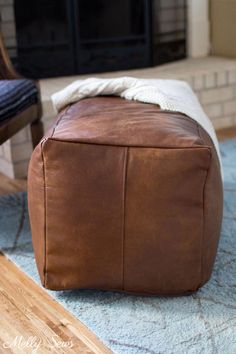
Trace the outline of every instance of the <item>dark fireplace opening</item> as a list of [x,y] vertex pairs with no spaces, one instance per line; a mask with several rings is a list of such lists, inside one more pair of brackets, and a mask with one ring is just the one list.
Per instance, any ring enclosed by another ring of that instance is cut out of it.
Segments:
[[42,0],[33,2],[32,0],[14,0],[17,40],[17,53],[16,64],[18,69],[23,75],[34,78],[61,76],[66,75],[91,73],[149,67],[155,65],[183,58],[186,56],[186,0],[78,0]]

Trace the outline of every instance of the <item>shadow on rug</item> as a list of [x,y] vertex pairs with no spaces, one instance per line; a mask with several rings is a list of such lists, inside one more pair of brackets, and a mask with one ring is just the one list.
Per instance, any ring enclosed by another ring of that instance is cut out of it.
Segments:
[[[194,353],[214,354],[221,353],[230,354],[236,353],[236,140],[230,140],[221,144],[221,149],[224,172],[224,217],[221,238],[213,274],[211,280],[200,290],[192,296],[175,298],[142,297],[110,292],[85,290],[49,292],[52,296],[100,337],[102,341],[116,353],[128,353],[137,354],[141,353],[184,354]],[[26,273],[40,284],[35,264],[31,240],[27,208],[27,196],[25,192],[0,198],[0,247],[4,253]]]

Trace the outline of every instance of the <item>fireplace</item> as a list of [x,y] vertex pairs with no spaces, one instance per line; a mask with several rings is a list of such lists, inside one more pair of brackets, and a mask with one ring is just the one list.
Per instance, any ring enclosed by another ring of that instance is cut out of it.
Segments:
[[42,0],[38,1],[26,0],[14,0],[17,48],[16,66],[23,75],[34,78],[102,72],[147,67],[180,59],[186,57],[186,0],[78,0]]

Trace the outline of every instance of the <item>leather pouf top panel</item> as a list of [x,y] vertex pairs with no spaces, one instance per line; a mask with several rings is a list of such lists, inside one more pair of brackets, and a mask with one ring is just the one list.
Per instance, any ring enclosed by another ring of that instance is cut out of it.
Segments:
[[56,123],[34,151],[29,168],[29,209],[34,249],[39,273],[44,286],[51,289],[93,288],[114,290],[145,294],[163,294],[172,295],[188,293],[196,290],[208,280],[211,274],[219,239],[222,216],[222,185],[218,158],[212,142],[207,134],[196,122],[182,114],[164,111],[154,105],[135,102],[113,97],[98,97],[85,99],[65,109],[59,116]]
[[187,119],[182,113],[164,111],[155,105],[136,102],[114,97],[97,97],[95,98],[87,98],[67,108],[59,115],[58,124],[53,132],[53,138],[60,140],[101,144],[128,146],[160,147],[186,147],[202,145],[201,139],[199,135],[197,124],[189,118]]

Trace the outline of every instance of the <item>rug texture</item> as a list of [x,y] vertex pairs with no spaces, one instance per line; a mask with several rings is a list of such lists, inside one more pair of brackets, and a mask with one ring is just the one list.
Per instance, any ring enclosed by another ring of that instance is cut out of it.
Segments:
[[[212,278],[201,290],[190,296],[174,298],[132,296],[113,292],[80,290],[72,291],[49,292],[54,298],[89,327],[104,343],[116,353],[135,354],[147,353],[178,354],[215,354],[219,353],[230,354],[236,354],[236,139],[224,142],[220,145],[224,171],[224,217],[219,248]],[[35,264],[31,240],[27,207],[27,193],[20,193],[0,198],[0,249],[27,274],[40,284]]]

